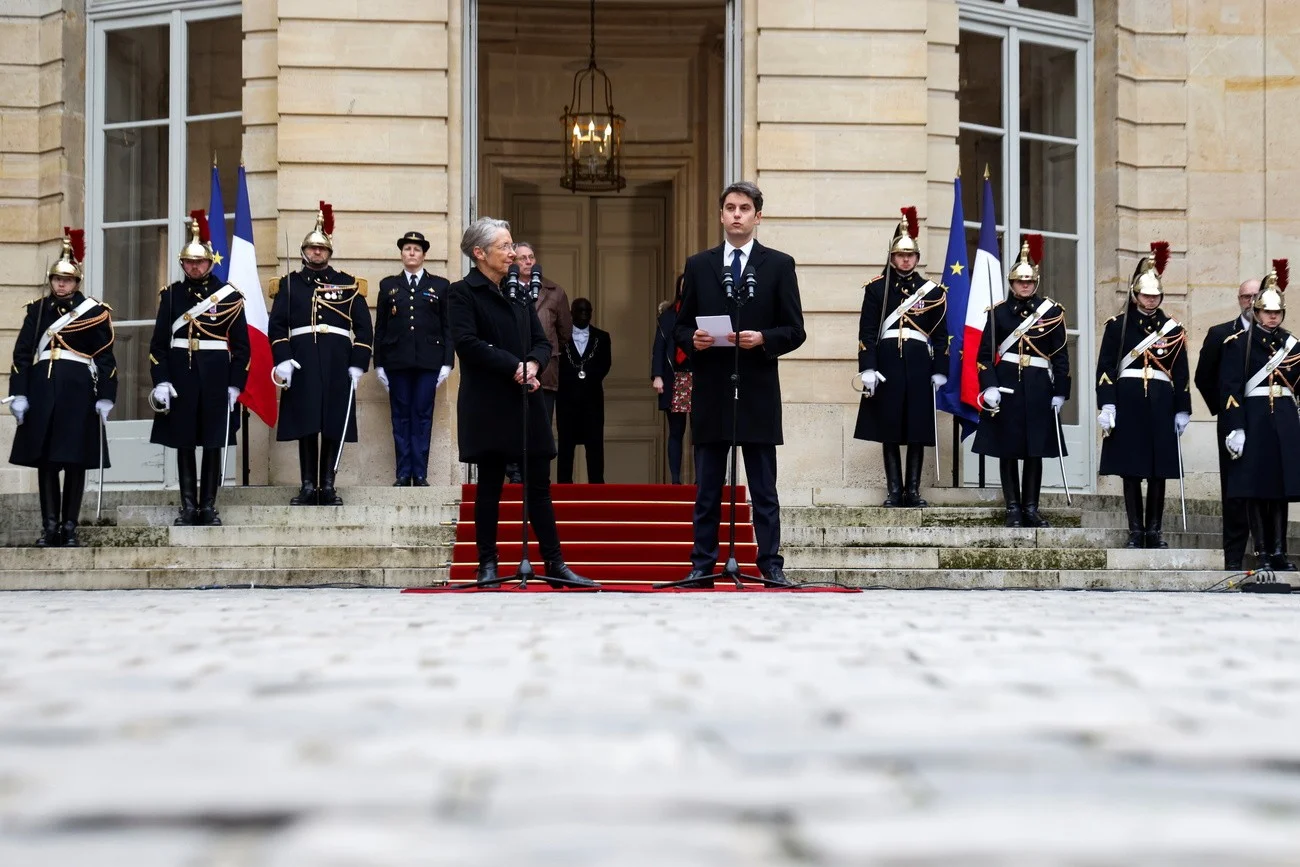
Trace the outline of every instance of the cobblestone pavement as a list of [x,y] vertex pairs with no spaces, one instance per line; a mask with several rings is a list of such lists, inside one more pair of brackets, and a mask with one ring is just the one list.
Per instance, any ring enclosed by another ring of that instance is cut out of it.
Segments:
[[1300,598],[1215,595],[885,592],[853,596],[409,595],[377,591],[174,591],[0,594],[0,864],[261,867],[372,865],[710,865],[1295,865],[1300,856]]

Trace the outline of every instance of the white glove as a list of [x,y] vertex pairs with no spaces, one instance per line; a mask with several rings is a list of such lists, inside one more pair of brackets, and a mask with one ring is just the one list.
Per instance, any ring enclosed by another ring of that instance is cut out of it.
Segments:
[[981,397],[983,405],[989,408],[995,408],[999,407],[1002,399],[1000,391],[997,388],[991,387],[985,389],[982,393]]
[[358,367],[348,367],[348,374],[354,386],[358,384],[363,375],[364,371]]
[[931,378],[932,385],[936,389],[943,388],[946,384],[948,380],[948,376],[941,374],[933,374]]
[[1184,433],[1190,421],[1190,413],[1186,412],[1180,412],[1175,414],[1174,422],[1177,435],[1181,437]]
[[1058,412],[1064,405],[1067,399],[1063,396],[1052,396],[1051,403],[1054,411]]
[[274,369],[277,379],[284,384],[282,385],[286,388],[290,387],[295,367],[293,361],[290,360],[279,363]]
[[1225,446],[1228,452],[1234,457],[1239,457],[1244,453],[1245,433],[1244,429],[1237,429],[1232,431],[1225,439]]
[[156,386],[152,391],[152,399],[155,404],[163,407],[164,411],[170,410],[170,403],[171,397],[176,396],[176,391],[170,382],[164,382]]
[[228,386],[229,411],[234,411],[241,393],[240,390],[232,386]]
[[1102,409],[1097,418],[1098,423],[1102,430],[1108,432],[1114,428],[1116,423],[1116,407],[1112,404],[1103,405]]
[[10,410],[16,420],[17,424],[22,425],[25,414],[29,407],[28,399],[24,396],[15,396],[10,403]]
[[436,383],[436,387],[441,387],[451,373],[452,368],[448,365],[445,365],[440,368]]
[[383,367],[375,367],[377,378],[387,393],[390,389],[389,379]]
[[861,372],[860,376],[864,391],[867,396],[872,396],[878,383],[878,376],[876,370],[870,369]]
[[114,406],[114,402],[104,399],[95,402],[95,410],[99,415],[105,424],[109,421],[109,415]]

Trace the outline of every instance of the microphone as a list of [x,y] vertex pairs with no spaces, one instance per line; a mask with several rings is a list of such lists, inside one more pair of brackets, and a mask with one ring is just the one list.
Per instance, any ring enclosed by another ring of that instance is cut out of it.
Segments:
[[535,264],[531,272],[529,287],[530,300],[535,304],[538,300],[542,286],[542,271],[540,265]]
[[726,300],[733,301],[735,297],[735,291],[734,280],[730,268],[724,266],[722,279]]
[[509,299],[512,301],[518,300],[520,288],[519,279],[520,268],[516,263],[509,266],[507,277],[507,290]]
[[756,273],[752,267],[747,267],[743,275],[744,295],[745,301],[751,301],[754,299],[756,290]]

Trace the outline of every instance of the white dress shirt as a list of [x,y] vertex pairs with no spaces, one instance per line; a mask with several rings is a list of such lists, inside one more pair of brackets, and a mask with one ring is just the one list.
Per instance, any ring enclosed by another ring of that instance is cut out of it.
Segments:
[[404,269],[405,277],[405,281],[409,288],[413,276],[416,280],[417,284],[421,281],[424,273],[423,269],[413,272]]
[[585,354],[590,336],[590,328],[579,328],[575,326],[572,329],[572,341],[579,356]]
[[747,267],[755,240],[753,237],[744,245],[738,248],[734,247],[728,242],[724,244],[724,269],[731,270],[735,250],[739,249],[741,253],[741,261],[740,270],[743,275],[746,266]]

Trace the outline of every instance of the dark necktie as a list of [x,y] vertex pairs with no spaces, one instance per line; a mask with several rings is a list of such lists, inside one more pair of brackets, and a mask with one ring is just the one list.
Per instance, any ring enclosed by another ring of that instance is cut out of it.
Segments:
[[418,280],[417,276],[413,275],[409,275],[409,285],[412,290],[418,288]]
[[733,257],[731,265],[731,274],[734,285],[739,288],[741,280],[741,268],[742,250],[738,248],[733,248]]

